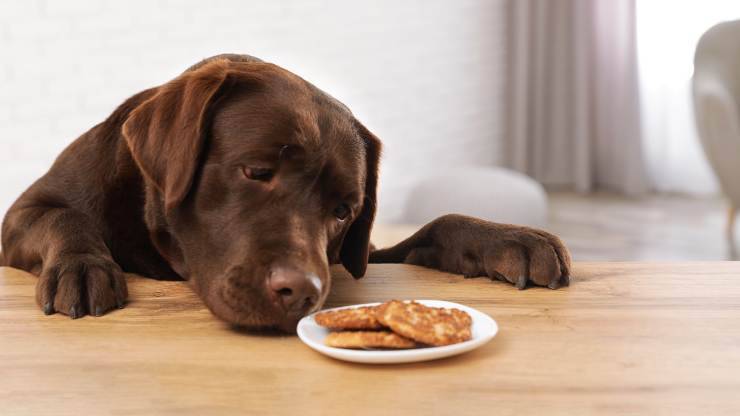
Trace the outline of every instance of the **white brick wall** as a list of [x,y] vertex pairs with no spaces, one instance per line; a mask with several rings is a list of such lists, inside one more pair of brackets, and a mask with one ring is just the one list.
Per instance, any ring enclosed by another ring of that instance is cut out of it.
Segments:
[[127,96],[170,79],[199,59],[223,52],[248,53],[290,69],[344,102],[385,144],[381,183],[380,219],[387,222],[398,218],[406,191],[413,181],[440,166],[497,163],[504,50],[503,28],[504,0],[378,0],[362,2],[335,0],[271,1],[5,0],[0,3],[0,213],[4,213],[16,197],[49,167],[55,156],[77,136],[105,118]]

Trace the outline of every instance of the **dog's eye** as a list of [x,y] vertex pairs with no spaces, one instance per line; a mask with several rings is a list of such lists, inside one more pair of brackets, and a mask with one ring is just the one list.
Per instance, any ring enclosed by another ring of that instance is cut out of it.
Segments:
[[333,214],[338,220],[342,221],[346,220],[349,215],[351,211],[348,205],[343,203],[339,205],[334,209]]
[[267,182],[271,180],[274,175],[274,171],[268,168],[254,167],[243,167],[242,169],[244,174],[248,179],[253,180]]

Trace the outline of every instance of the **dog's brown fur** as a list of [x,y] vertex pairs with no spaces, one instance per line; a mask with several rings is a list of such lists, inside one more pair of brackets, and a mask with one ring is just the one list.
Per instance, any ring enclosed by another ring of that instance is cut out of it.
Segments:
[[[295,75],[279,67],[245,55],[221,55],[195,65],[169,83],[143,91],[124,102],[109,118],[83,135],[61,154],[48,173],[31,186],[8,211],[2,226],[4,264],[38,274],[37,301],[46,313],[61,312],[74,318],[87,314],[98,316],[115,307],[123,307],[127,296],[123,270],[159,279],[186,279],[216,315],[235,324],[253,327],[278,327],[291,332],[299,316],[288,314],[265,283],[274,267],[287,267],[315,275],[320,279],[321,296],[309,309],[319,308],[330,288],[329,264],[341,262],[354,277],[362,277],[369,262],[406,262],[472,276],[486,275],[525,287],[528,282],[553,288],[568,283],[570,258],[559,238],[540,230],[492,223],[457,215],[442,216],[396,247],[370,253],[369,237],[375,213],[380,142],[342,104]],[[254,179],[250,172],[270,167],[275,176]]]

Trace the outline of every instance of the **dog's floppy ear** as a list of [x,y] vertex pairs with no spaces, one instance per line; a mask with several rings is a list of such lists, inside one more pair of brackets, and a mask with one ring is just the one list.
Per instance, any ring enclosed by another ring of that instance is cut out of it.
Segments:
[[340,253],[340,258],[343,265],[353,277],[358,278],[364,276],[367,267],[370,249],[370,235],[376,211],[378,172],[381,149],[381,144],[379,139],[369,131],[360,123],[355,121],[356,128],[365,145],[366,163],[366,171],[365,196],[363,206],[360,213],[351,225],[344,238]]
[[172,81],[159,87],[156,93],[133,110],[123,125],[122,132],[135,161],[143,173],[163,195],[166,213],[183,201],[189,192],[204,145],[209,109],[227,83],[229,62],[225,60],[217,60],[185,73]]

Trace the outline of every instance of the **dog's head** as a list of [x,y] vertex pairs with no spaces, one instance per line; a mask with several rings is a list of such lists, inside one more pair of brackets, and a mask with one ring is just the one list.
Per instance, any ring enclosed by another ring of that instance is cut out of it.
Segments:
[[155,90],[152,96],[134,109],[123,126],[123,133],[132,155],[147,183],[146,219],[155,246],[177,272],[191,281],[194,289],[216,315],[232,323],[252,327],[278,327],[292,332],[298,319],[321,306],[330,288],[329,264],[341,262],[355,278],[364,275],[368,260],[370,231],[375,214],[377,177],[380,143],[342,104],[285,69],[258,60],[231,57],[207,60]]

